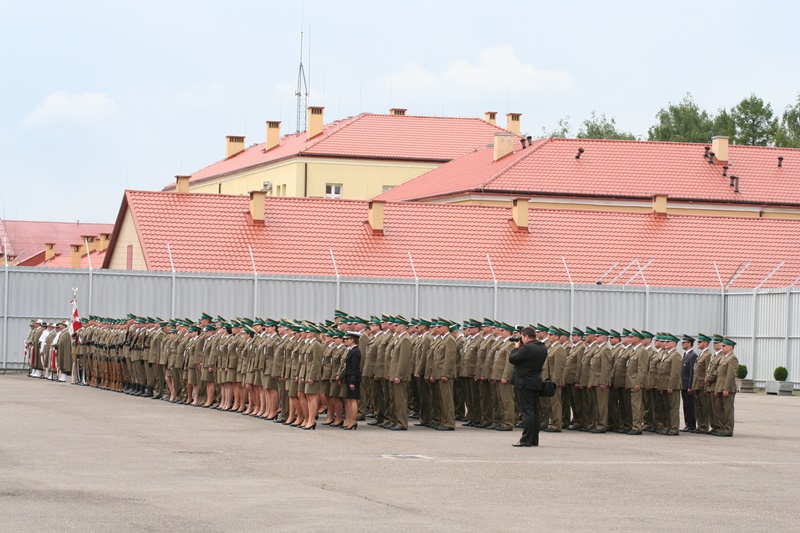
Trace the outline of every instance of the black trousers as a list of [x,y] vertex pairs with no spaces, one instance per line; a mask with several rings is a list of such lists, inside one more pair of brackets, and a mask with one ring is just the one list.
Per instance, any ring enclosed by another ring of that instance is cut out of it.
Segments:
[[691,429],[696,429],[696,408],[694,391],[691,395],[685,390],[681,391],[683,406],[683,410],[685,426]]
[[538,445],[540,425],[541,421],[539,391],[520,389],[515,389],[516,396],[523,423],[523,432],[519,442],[527,444]]

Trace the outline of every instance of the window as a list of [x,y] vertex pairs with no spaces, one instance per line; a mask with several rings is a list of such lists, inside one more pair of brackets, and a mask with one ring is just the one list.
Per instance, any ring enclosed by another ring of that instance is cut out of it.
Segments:
[[326,184],[325,191],[325,198],[342,198],[342,184]]
[[390,190],[395,187],[392,185],[384,185],[382,188],[382,192],[384,192],[384,193]]

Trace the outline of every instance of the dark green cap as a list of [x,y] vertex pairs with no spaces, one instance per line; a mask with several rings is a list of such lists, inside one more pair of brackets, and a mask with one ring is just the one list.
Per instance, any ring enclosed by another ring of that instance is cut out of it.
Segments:
[[586,332],[584,333],[587,335],[596,335],[597,333],[595,329],[591,327],[587,326],[585,329]]
[[583,331],[576,327],[575,326],[572,330],[571,334],[574,335],[576,335],[582,337],[584,336],[584,332]]
[[621,334],[617,331],[613,329],[611,329],[609,335],[610,337],[615,338],[621,338]]
[[641,336],[642,334],[643,338],[647,338],[651,339],[655,336],[653,334],[646,330],[641,330]]
[[552,325],[547,329],[548,334],[560,335],[560,330],[556,326],[552,326]]
[[536,323],[538,324],[534,327],[535,331],[547,332],[550,329],[547,327],[540,323]]
[[718,334],[714,334],[712,338],[713,342],[715,343],[719,342],[719,343],[723,342],[724,339],[722,335]]
[[204,327],[204,331],[216,331],[216,327],[212,324],[210,324]]
[[598,335],[609,336],[610,334],[609,332],[602,328],[598,328],[600,327],[596,328],[595,329],[595,334]]
[[711,337],[703,333],[699,333],[697,339],[698,341],[711,342]]
[[727,337],[725,337],[722,342],[723,344],[732,346],[736,346],[737,343],[731,339]]
[[201,320],[205,319],[210,321],[213,320],[211,316],[204,312],[202,313],[201,314]]

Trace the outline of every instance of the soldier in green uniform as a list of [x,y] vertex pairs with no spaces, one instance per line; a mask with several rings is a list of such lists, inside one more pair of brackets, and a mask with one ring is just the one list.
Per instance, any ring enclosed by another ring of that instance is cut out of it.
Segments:
[[695,362],[692,386],[689,393],[695,396],[697,411],[696,415],[697,423],[695,433],[700,433],[705,434],[710,433],[710,422],[711,402],[710,395],[705,390],[705,382],[708,368],[712,353],[709,345],[711,338],[704,333],[700,333],[697,338],[697,345],[700,352]]
[[608,399],[612,376],[611,371],[613,362],[610,347],[608,343],[609,332],[601,328],[595,328],[598,348],[593,354],[590,363],[588,388],[594,395],[595,403],[593,417],[594,422],[590,432],[595,433],[603,433],[607,432],[608,414]]
[[727,337],[722,340],[722,350],[723,354],[716,369],[715,394],[719,399],[722,408],[719,414],[719,431],[715,433],[716,436],[725,437],[732,437],[734,430],[734,402],[737,391],[736,384],[736,374],[739,364],[738,359],[734,352],[736,342]]
[[626,392],[629,398],[631,427],[627,434],[632,435],[642,435],[644,423],[644,416],[643,395],[649,362],[649,356],[645,347],[640,343],[644,338],[644,334],[634,329],[629,337],[631,344],[626,362],[625,382]]

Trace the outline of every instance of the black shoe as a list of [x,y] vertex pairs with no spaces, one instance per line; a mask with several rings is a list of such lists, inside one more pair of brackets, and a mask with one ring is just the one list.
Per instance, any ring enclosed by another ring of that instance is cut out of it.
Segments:
[[393,431],[405,431],[408,429],[397,425],[394,425],[387,428]]
[[505,427],[501,426],[499,426],[494,429],[497,431],[512,431],[512,428]]
[[419,422],[413,424],[414,426],[421,427],[427,426],[428,424],[423,423]]
[[675,432],[669,431],[670,432],[666,432],[665,435],[670,436],[679,436],[679,432]]
[[607,432],[604,430],[593,429],[588,431],[591,433],[598,434],[602,434]]
[[629,435],[642,435],[642,431],[636,431],[632,430],[626,433]]
[[489,424],[482,423],[475,426],[475,427],[483,429],[487,429],[489,428]]
[[147,398],[151,398],[153,397],[153,393],[151,388],[147,387],[144,392],[143,397]]
[[441,431],[454,431],[454,428],[442,426],[439,426],[434,429]]
[[312,426],[309,427],[303,426],[300,427],[304,430],[315,430],[316,428],[317,423],[315,422]]
[[524,426],[522,422],[519,422],[514,425],[515,429],[516,428],[522,429]]
[[682,432],[693,432],[695,431],[694,428],[689,428],[688,426],[681,429],[679,430]]
[[534,444],[520,442],[516,442],[518,443],[513,443],[512,446],[517,447],[530,447],[537,446]]
[[379,425],[379,422],[377,420],[373,420],[369,422],[368,421],[367,425],[374,426]]
[[498,426],[492,425],[488,425],[490,426],[486,426],[485,429],[492,430],[496,430]]
[[349,426],[341,426],[341,429],[348,430],[357,430],[357,425],[358,427],[357,421],[353,426],[347,427]]
[[472,427],[473,425],[473,423],[471,422],[465,422],[460,425],[463,427]]

